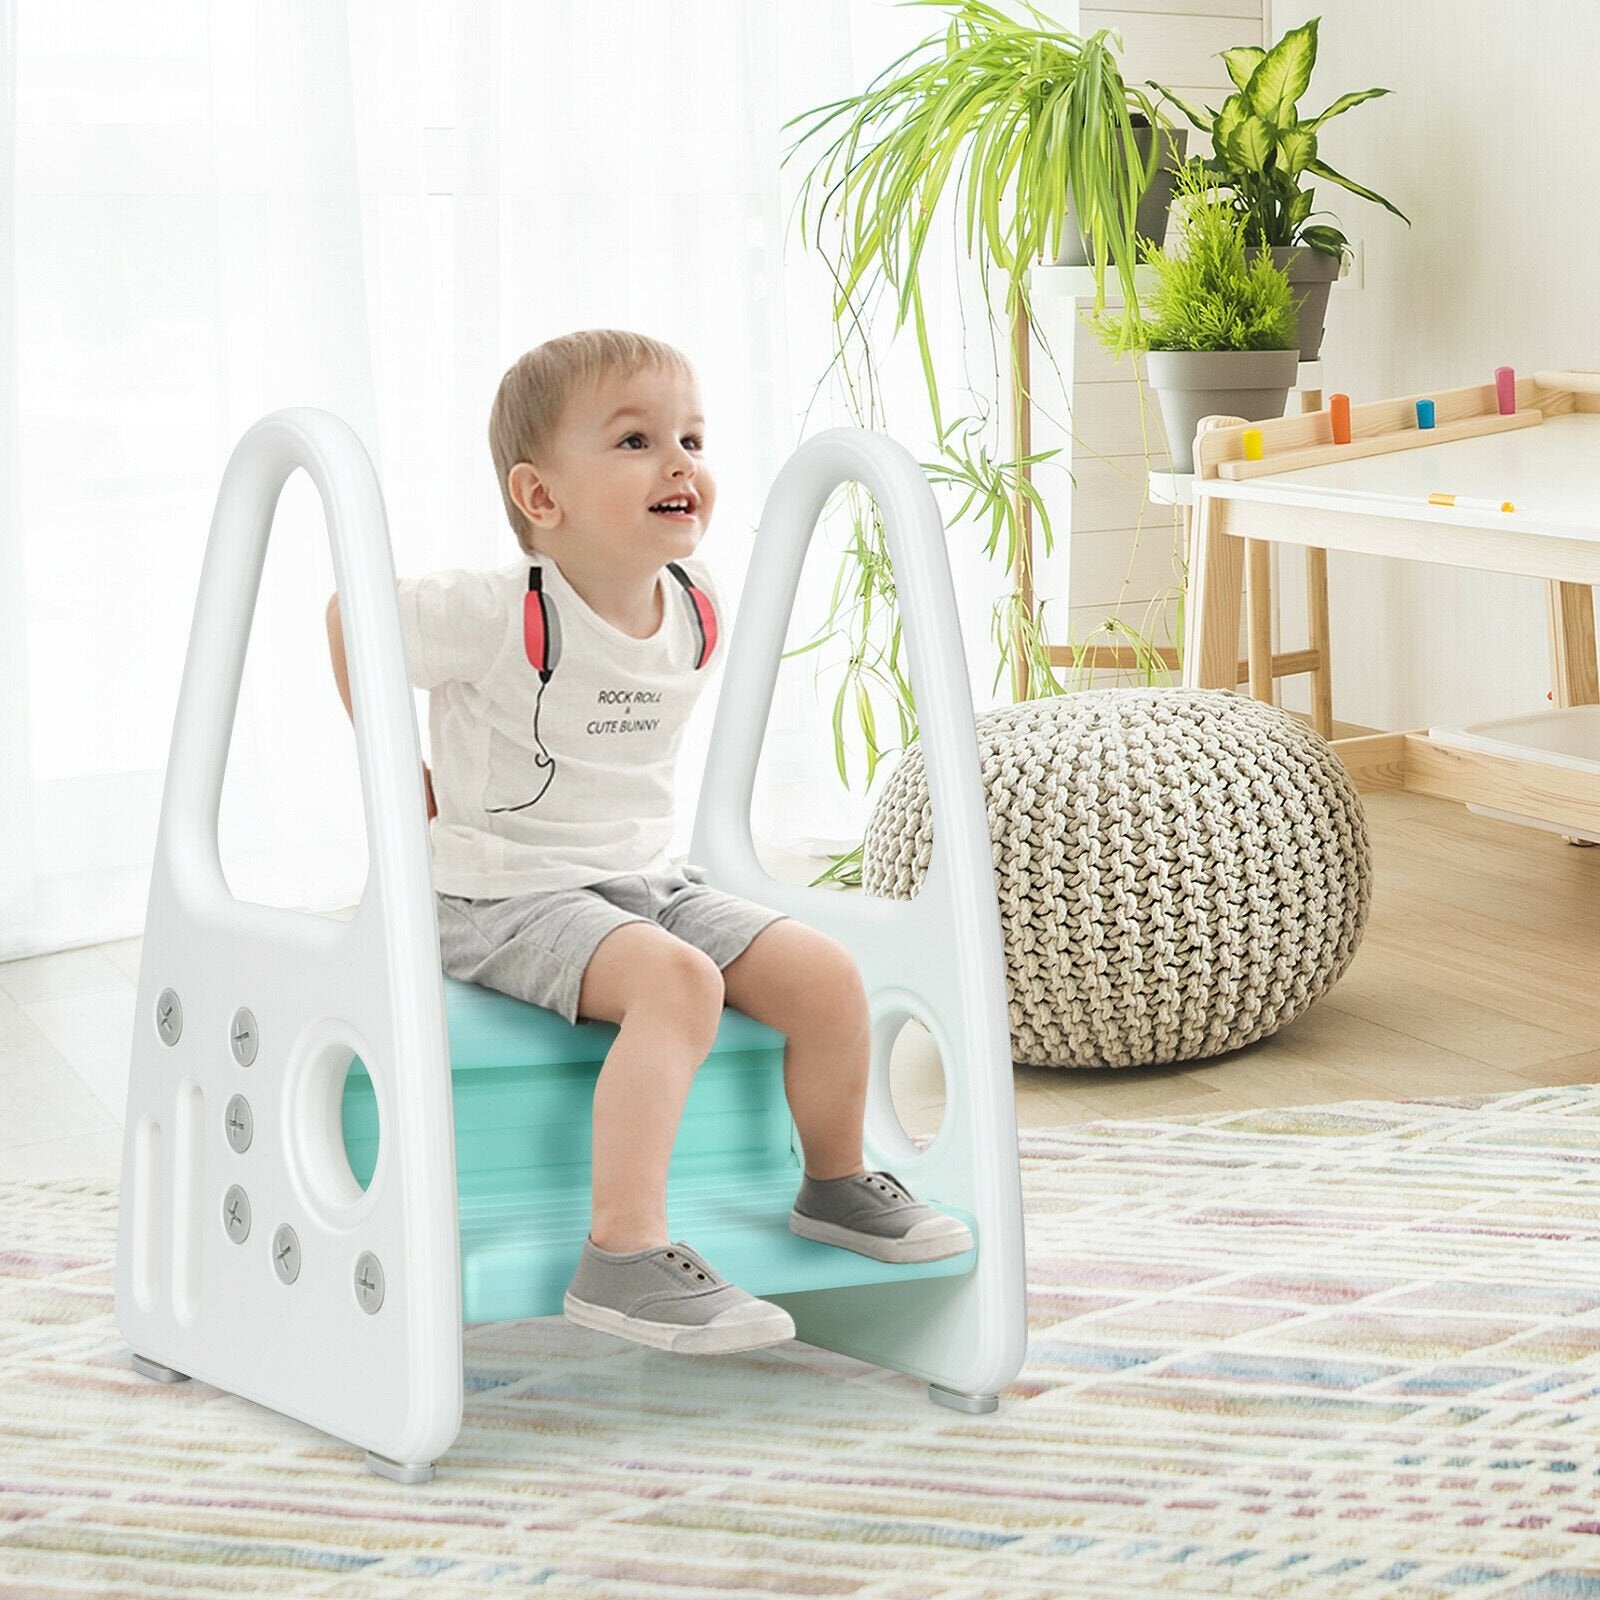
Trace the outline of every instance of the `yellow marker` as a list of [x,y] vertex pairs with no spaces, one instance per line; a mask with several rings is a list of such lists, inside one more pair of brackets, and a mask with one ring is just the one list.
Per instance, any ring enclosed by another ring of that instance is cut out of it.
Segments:
[[1515,505],[1508,500],[1497,503],[1489,500],[1458,496],[1453,494],[1433,493],[1428,496],[1428,504],[1460,508],[1495,509],[1503,513],[1515,512]]
[[1242,442],[1244,458],[1249,461],[1258,461],[1264,458],[1263,437],[1261,430],[1252,428],[1244,431],[1242,435]]

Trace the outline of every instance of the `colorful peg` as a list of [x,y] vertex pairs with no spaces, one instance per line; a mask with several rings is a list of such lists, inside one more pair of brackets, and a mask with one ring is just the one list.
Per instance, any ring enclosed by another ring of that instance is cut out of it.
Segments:
[[1432,430],[1435,426],[1435,402],[1431,399],[1419,399],[1416,403],[1417,426],[1419,430]]
[[1329,403],[1333,443],[1338,444],[1348,444],[1352,442],[1350,401],[1348,395],[1337,393],[1330,396]]
[[1264,457],[1263,435],[1261,429],[1249,428],[1242,433],[1242,443],[1244,459],[1248,461],[1259,461]]
[[1516,413],[1515,376],[1514,369],[1508,365],[1495,368],[1495,382],[1498,410],[1501,415],[1512,415]]

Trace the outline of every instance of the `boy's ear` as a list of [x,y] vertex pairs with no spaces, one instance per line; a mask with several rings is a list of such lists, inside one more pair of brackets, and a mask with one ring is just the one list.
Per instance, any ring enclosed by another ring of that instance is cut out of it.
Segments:
[[507,480],[510,497],[518,509],[531,524],[542,527],[551,526],[561,513],[534,465],[520,461],[510,469]]

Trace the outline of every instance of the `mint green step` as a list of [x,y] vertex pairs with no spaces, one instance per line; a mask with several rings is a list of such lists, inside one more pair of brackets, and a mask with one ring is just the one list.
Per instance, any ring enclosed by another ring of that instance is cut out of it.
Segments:
[[[598,1021],[570,1025],[555,1014],[490,990],[445,979],[453,1085],[464,1321],[472,1323],[557,1315],[590,1223],[591,1097],[601,1062],[619,1030]],[[728,1009],[691,1089],[669,1167],[668,1228],[751,1294],[766,1296],[970,1272],[977,1250],[933,1264],[892,1265],[796,1237],[788,1228],[788,1214],[802,1174],[782,1085],[783,1036],[738,1011]],[[342,1104],[345,1146],[353,1172],[365,1187],[376,1164],[379,1130],[372,1084],[359,1060],[352,1063]],[[969,1214],[947,1207],[974,1229]]]

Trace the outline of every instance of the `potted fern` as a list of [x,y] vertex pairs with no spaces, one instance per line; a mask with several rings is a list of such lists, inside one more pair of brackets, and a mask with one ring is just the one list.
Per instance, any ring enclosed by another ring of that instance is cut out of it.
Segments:
[[1144,351],[1148,378],[1158,394],[1175,472],[1192,472],[1192,444],[1200,418],[1217,413],[1255,419],[1281,416],[1300,361],[1295,302],[1287,272],[1275,263],[1265,247],[1248,248],[1244,218],[1210,189],[1194,169],[1186,169],[1176,182],[1176,245],[1170,252],[1145,239],[1140,254],[1156,275],[1136,320],[1098,318],[1096,331],[1113,352]]
[[1325,179],[1409,222],[1391,202],[1333,169],[1319,157],[1319,131],[1331,118],[1390,91],[1379,87],[1342,95],[1317,116],[1301,118],[1297,103],[1306,90],[1317,59],[1319,17],[1289,31],[1268,50],[1252,46],[1227,49],[1221,56],[1236,90],[1217,110],[1195,108],[1159,84],[1150,84],[1211,138],[1211,155],[1190,157],[1191,166],[1206,182],[1219,189],[1243,221],[1247,246],[1269,246],[1278,265],[1287,267],[1299,301],[1299,345],[1303,361],[1318,359],[1330,287],[1341,270],[1349,242],[1336,225],[1312,222],[1315,191],[1304,182],[1309,177]]

